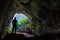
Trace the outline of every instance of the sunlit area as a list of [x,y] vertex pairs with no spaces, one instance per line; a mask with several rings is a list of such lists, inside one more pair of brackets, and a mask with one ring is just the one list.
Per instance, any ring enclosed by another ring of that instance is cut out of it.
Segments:
[[[16,29],[16,34],[22,34],[27,37],[32,37],[30,36],[34,37],[35,36],[31,34],[33,34],[32,30],[33,28],[33,24],[29,18],[29,17],[21,13],[16,13],[13,17],[13,18],[10,23],[8,29],[8,33],[11,34],[13,30],[11,29],[13,29],[13,25],[12,22],[16,16],[17,23],[15,24],[17,24]],[[15,30],[14,29],[14,31],[15,31]]]
[[11,33],[12,31],[12,26],[13,28],[12,23],[12,22],[16,16],[17,24],[17,26],[16,29],[17,27],[16,31],[24,31],[24,27],[25,29],[28,28],[30,21],[28,17],[23,14],[19,13],[20,14],[16,13],[11,21],[11,22],[8,29],[8,33]]
[[[23,34],[21,33],[25,34],[24,33],[32,34],[33,24],[29,18],[29,17],[25,15],[20,13],[16,13],[13,17],[13,18],[10,23],[8,29],[8,33],[12,33],[12,29],[13,27],[12,22],[16,16],[17,23],[15,24],[17,24],[16,29],[16,33],[19,34]],[[14,29],[14,31],[15,31],[15,30]]]

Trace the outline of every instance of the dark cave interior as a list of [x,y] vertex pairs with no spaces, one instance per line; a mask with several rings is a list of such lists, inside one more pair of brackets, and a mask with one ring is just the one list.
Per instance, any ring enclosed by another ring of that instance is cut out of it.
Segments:
[[[48,40],[59,40],[60,38],[59,36],[60,36],[60,0],[0,0],[0,39],[1,39],[1,36],[6,35],[6,37],[3,38],[3,40],[5,39],[5,40],[8,40],[11,39],[11,40],[14,40],[16,38],[16,39],[20,40],[20,37],[21,39],[30,39],[30,40],[33,39],[33,40],[45,40],[46,39],[46,40],[48,39]],[[7,29],[8,29],[9,24],[11,21],[15,13],[19,13],[19,12],[28,16],[28,17],[31,17],[33,24],[32,26],[36,28],[32,29],[33,30],[33,35],[35,35],[35,37],[30,37],[30,38],[24,38],[23,34],[22,36],[20,34],[7,34]],[[12,39],[12,37],[14,38]],[[11,35],[11,36],[10,35]],[[14,37],[15,36],[15,37]],[[23,37],[22,36],[23,36]],[[16,37],[17,37],[17,38]],[[22,38],[21,37],[22,37]]]

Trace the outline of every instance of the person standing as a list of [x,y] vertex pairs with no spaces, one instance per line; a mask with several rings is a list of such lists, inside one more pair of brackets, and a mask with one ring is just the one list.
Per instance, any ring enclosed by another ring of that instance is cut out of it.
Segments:
[[16,35],[16,31],[17,23],[16,16],[12,22],[13,27],[12,30],[12,34],[14,31]]

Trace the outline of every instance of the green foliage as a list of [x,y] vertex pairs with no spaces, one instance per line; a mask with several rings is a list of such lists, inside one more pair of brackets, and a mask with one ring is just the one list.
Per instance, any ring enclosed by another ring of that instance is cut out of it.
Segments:
[[8,33],[11,33],[12,32],[12,28],[9,28],[8,31]]
[[8,33],[11,33],[12,31],[12,26],[11,25],[13,24],[10,24],[8,29]]
[[22,25],[26,23],[28,20],[27,16],[26,18],[22,19],[19,21],[18,20],[18,24]]
[[24,18],[23,21],[23,22],[27,22],[28,20],[28,18]]
[[34,22],[31,22],[29,25],[29,26],[31,29],[35,29],[35,27],[36,27]]
[[12,31],[12,27],[9,27],[8,29],[8,33],[11,33]]

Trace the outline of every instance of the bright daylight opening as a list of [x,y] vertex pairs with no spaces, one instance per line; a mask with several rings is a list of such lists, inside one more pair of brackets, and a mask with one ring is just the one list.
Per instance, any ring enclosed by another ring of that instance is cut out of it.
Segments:
[[16,13],[11,21],[11,22],[8,28],[8,33],[12,33],[12,29],[13,27],[12,22],[16,16],[17,23],[18,25],[16,27],[16,32],[27,32],[29,30],[31,21],[26,15],[20,13]]

